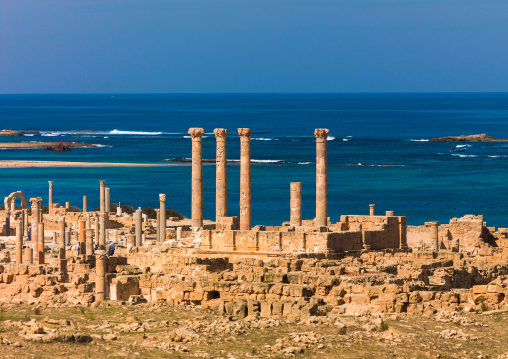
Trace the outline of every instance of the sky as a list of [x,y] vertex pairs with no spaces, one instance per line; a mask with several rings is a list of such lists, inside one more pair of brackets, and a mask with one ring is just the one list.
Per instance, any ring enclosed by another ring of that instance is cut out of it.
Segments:
[[165,0],[0,0],[0,93],[237,93],[318,92],[508,92],[508,1],[502,0]]

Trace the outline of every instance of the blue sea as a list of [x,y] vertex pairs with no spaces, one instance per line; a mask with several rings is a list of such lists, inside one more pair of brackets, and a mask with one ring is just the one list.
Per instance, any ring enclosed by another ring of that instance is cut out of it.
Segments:
[[[252,200],[253,224],[277,225],[289,219],[290,182],[302,182],[304,219],[315,217],[315,128],[330,129],[328,145],[328,197],[329,217],[336,222],[342,214],[368,214],[370,203],[376,204],[377,214],[392,209],[396,215],[406,215],[409,224],[419,225],[427,221],[447,222],[452,218],[468,214],[483,215],[489,226],[508,227],[508,142],[460,143],[468,147],[465,152],[451,154],[448,149],[451,143],[429,142],[430,138],[452,135],[485,133],[500,138],[508,138],[508,93],[432,94],[216,94],[0,95],[0,129],[37,130],[42,132],[21,137],[0,137],[0,141],[70,141],[74,136],[59,131],[97,130],[101,132],[82,135],[79,141],[101,145],[94,148],[78,148],[70,152],[59,153],[42,150],[0,150],[0,160],[62,160],[67,161],[161,163],[166,159],[191,158],[191,140],[187,133],[189,127],[204,127],[203,159],[214,159],[215,152],[214,128],[229,128],[227,153],[229,159],[239,159],[239,139],[236,128],[249,127],[252,131]],[[164,167],[128,168],[54,168],[0,169],[0,197],[21,189],[29,197],[41,196],[47,202],[48,180],[54,180],[54,202],[82,207],[82,195],[87,195],[90,210],[99,206],[99,180],[104,180],[111,189],[111,200],[136,207],[158,207],[158,193],[168,194],[167,206],[191,217],[191,165],[184,162]],[[204,164],[204,218],[215,218],[215,164]],[[228,164],[228,215],[239,215],[239,164]]]

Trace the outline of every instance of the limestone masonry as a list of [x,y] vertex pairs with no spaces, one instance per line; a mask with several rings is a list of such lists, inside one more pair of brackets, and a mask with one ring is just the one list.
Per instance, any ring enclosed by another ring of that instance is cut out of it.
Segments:
[[[327,194],[327,129],[316,129],[316,218],[302,219],[302,183],[288,182],[288,221],[278,226],[253,225],[251,193],[251,131],[247,128],[238,128],[239,142],[231,145],[240,146],[240,190],[239,216],[228,216],[227,199],[227,129],[216,129],[216,212],[214,221],[203,219],[202,128],[192,128],[188,131],[192,138],[192,219],[167,218],[166,206],[171,197],[160,193],[156,219],[149,218],[139,209],[133,214],[122,213],[121,205],[112,210],[111,201],[115,189],[107,187],[105,181],[99,181],[100,211],[89,211],[87,196],[83,197],[82,211],[53,202],[53,188],[64,185],[50,180],[48,197],[25,198],[21,190],[7,195],[0,216],[0,229],[3,234],[0,255],[0,301],[6,303],[40,303],[50,301],[66,305],[87,306],[99,301],[162,302],[197,306],[235,317],[283,317],[302,318],[363,312],[382,313],[432,314],[445,311],[473,311],[486,307],[508,310],[508,229],[488,227],[482,216],[469,215],[442,223],[430,221],[421,226],[408,226],[406,217],[391,211],[376,213],[375,204],[365,205],[365,215],[341,215],[339,223],[330,222]],[[116,245],[115,255],[109,255],[109,242]],[[47,202],[49,213],[44,213],[43,201]]]

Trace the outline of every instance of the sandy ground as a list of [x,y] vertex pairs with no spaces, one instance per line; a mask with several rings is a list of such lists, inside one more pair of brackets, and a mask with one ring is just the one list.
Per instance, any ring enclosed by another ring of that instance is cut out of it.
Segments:
[[29,168],[38,167],[42,168],[47,167],[144,167],[167,166],[173,166],[176,164],[153,164],[131,163],[118,163],[96,162],[77,162],[55,161],[27,161],[21,160],[17,161],[11,160],[0,160],[0,168]]

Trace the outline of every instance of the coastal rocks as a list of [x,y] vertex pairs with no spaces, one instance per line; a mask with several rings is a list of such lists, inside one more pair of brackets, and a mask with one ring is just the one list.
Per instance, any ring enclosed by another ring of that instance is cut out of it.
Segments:
[[431,139],[428,141],[437,141],[441,142],[452,141],[469,141],[473,142],[492,141],[508,141],[508,139],[499,139],[488,135],[484,133],[482,134],[471,135],[449,136],[444,137]]

